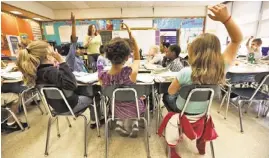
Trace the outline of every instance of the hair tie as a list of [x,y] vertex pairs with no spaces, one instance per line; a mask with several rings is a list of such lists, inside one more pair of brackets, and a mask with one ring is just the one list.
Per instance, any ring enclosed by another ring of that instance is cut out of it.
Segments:
[[26,49],[29,54],[30,50],[26,47],[25,49]]

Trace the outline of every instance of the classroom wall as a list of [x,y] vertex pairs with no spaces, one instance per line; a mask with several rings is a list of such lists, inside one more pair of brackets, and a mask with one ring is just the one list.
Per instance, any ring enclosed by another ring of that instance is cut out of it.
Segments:
[[154,7],[154,10],[152,7],[134,8],[108,8],[90,9],[86,9],[60,10],[56,10],[54,11],[55,15],[55,19],[69,19],[70,17],[70,13],[73,12],[76,16],[77,19],[81,19],[100,18],[122,18],[126,17],[130,18],[153,17],[190,17],[205,16],[206,14],[206,7],[196,7],[185,6],[181,7]]
[[[1,33],[5,35],[14,35],[19,36],[20,32],[21,33],[27,34],[29,39],[32,40],[34,39],[33,36],[31,25],[25,20],[18,17],[16,17],[10,14],[4,13],[2,11],[1,16]],[[1,54],[2,53],[6,55],[9,56],[11,55],[10,50],[6,49],[7,50],[1,50]]]
[[51,19],[54,19],[54,14],[53,10],[37,2],[31,1],[21,1],[23,2],[17,1],[5,1],[5,3],[22,9],[29,11],[33,13],[35,13],[42,16],[47,17]]
[[[201,28],[199,29],[203,30],[204,18],[150,18],[151,22],[151,28],[162,29],[179,29],[180,27],[186,29],[197,28]],[[59,21],[55,22],[43,22],[42,25],[44,31],[43,33],[46,39],[49,40],[55,40],[57,44],[58,45],[59,45],[64,41],[61,41],[60,36],[60,31],[61,27],[67,26],[71,26],[71,25],[70,21]],[[79,36],[83,36],[82,38],[87,35],[87,26],[83,31],[78,28],[82,25],[86,25],[95,24],[99,30],[106,30],[106,21],[108,20],[78,20],[76,21],[77,29],[77,35],[79,38],[80,43],[80,39],[81,39]],[[125,19],[110,19],[112,24],[113,24],[113,30],[120,30],[120,24],[122,20],[124,21]],[[135,21],[135,23],[142,23],[144,19],[140,19],[139,18],[135,19],[126,19],[128,21]],[[53,32],[52,34],[48,34],[47,30],[47,26],[51,26],[53,28]],[[65,39],[69,39],[71,34],[71,27],[70,29],[66,36],[69,36]]]

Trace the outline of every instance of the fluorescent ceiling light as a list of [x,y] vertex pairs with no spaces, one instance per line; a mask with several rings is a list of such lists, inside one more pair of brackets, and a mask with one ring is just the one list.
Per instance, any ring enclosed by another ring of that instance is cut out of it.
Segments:
[[35,20],[41,21],[43,19],[39,18],[32,18]]
[[17,11],[10,11],[11,13],[19,15],[22,14],[21,12]]

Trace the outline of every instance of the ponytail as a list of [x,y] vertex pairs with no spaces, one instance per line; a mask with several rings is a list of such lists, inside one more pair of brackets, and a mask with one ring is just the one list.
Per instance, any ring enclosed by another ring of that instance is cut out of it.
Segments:
[[41,61],[45,59],[48,53],[47,51],[48,45],[49,44],[43,41],[35,41],[31,43],[24,49],[19,50],[18,60],[17,61],[17,65],[20,71],[22,72],[24,81],[27,86],[35,86],[36,77],[37,69],[41,62]]

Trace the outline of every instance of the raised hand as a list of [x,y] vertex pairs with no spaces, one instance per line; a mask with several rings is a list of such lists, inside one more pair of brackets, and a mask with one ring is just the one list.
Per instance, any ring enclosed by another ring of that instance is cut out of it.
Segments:
[[211,19],[215,21],[219,21],[223,23],[227,20],[229,19],[230,15],[228,11],[227,6],[223,4],[220,4],[210,7],[207,8],[215,15],[209,14],[208,15]]
[[71,21],[74,22],[75,22],[75,17],[72,11],[71,14]]
[[131,34],[131,31],[127,24],[123,23],[121,24],[124,26],[125,26],[129,34],[130,32]]

